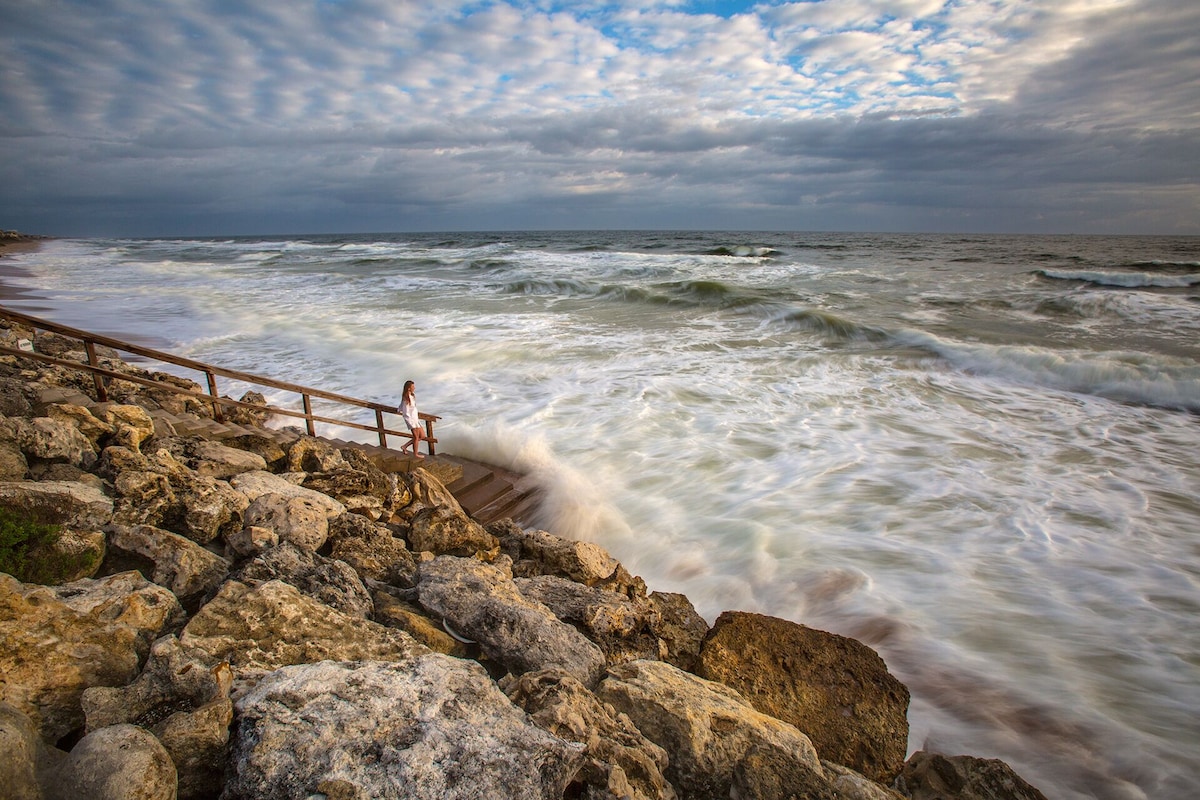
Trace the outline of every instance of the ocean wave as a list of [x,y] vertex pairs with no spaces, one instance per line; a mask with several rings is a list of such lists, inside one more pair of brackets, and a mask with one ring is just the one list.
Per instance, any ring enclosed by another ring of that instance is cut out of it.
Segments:
[[1185,288],[1200,284],[1200,273],[1194,272],[1180,275],[1157,272],[1119,272],[1096,270],[1037,270],[1033,273],[1052,280],[1083,282],[1097,285],[1124,288]]
[[893,336],[898,343],[919,348],[943,358],[957,369],[977,374],[1001,377],[1022,383],[1153,407],[1200,412],[1200,364],[1189,360],[1129,352],[1095,352],[1054,350],[1042,347],[954,342],[922,331],[906,331]]
[[742,258],[765,258],[777,255],[780,252],[770,247],[749,245],[733,245],[731,246],[721,246],[703,251],[704,255],[737,257]]
[[865,341],[880,342],[889,340],[890,336],[884,329],[857,322],[830,312],[816,309],[790,309],[780,313],[775,313],[770,316],[771,321],[782,324],[794,330],[810,331],[842,341]]

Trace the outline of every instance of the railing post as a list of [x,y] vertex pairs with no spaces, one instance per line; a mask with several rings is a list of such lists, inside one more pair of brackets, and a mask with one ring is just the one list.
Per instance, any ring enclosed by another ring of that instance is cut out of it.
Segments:
[[433,420],[431,419],[426,420],[427,444],[428,454],[432,456],[436,455],[434,441],[433,424]]
[[[99,402],[107,402],[107,390],[102,377],[97,373],[93,372],[92,375]],[[84,339],[84,343],[89,365],[93,367],[99,367],[94,341]]]
[[385,429],[383,415],[380,409],[376,408],[375,411],[376,424],[380,447],[387,448]]
[[218,393],[215,374],[210,371],[206,371],[207,380],[210,396],[213,398],[212,403],[213,415],[216,422],[223,422],[223,413],[221,409],[221,404],[217,401]]
[[302,398],[306,421],[306,427],[309,436],[315,436],[315,430],[310,397],[307,393],[303,393]]

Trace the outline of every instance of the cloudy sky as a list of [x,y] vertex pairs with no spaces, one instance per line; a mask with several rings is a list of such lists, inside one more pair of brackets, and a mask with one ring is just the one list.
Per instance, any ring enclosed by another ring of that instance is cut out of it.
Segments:
[[714,0],[408,2],[404,0],[0,0],[0,227],[60,235],[186,235],[508,229],[641,228],[989,232],[1200,233],[1200,3],[1195,0],[813,0],[757,3]]

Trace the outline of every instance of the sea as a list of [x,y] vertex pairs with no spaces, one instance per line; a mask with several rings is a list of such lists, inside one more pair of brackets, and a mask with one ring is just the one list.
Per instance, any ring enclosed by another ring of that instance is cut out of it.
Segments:
[[[439,450],[517,468],[546,493],[535,527],[602,545],[655,591],[683,592],[711,624],[723,610],[755,611],[856,638],[876,649],[911,692],[909,749],[1003,759],[1052,800],[1193,798],[1200,786],[1200,237],[1168,237],[638,231],[559,231],[133,239],[59,239],[8,257],[11,308],[207,362],[371,400],[398,404],[403,381],[414,379],[419,409],[438,415]],[[369,441],[373,434],[347,429],[326,433]],[[246,386],[220,386],[236,398]]]

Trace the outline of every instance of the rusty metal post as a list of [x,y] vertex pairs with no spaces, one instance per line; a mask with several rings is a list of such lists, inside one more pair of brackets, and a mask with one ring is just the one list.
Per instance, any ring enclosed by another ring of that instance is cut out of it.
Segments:
[[[102,376],[97,373],[93,372],[92,375],[99,402],[107,402],[107,391]],[[93,367],[99,367],[94,341],[89,340],[85,340],[84,343],[89,365]]]

